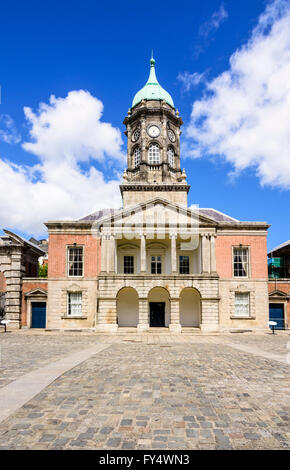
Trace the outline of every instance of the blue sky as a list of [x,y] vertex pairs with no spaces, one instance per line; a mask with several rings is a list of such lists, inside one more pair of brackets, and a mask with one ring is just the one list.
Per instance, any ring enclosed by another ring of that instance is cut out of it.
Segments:
[[184,120],[182,158],[191,188],[188,203],[217,209],[241,220],[264,220],[270,223],[268,242],[269,249],[290,238],[289,196],[290,180],[289,129],[289,82],[286,78],[290,61],[289,2],[281,0],[268,2],[264,0],[207,1],[164,1],[147,3],[111,1],[43,1],[8,1],[1,8],[0,49],[0,74],[1,94],[0,117],[0,227],[10,228],[26,236],[44,236],[42,221],[68,217],[77,218],[105,206],[120,206],[118,185],[124,166],[126,139],[122,122],[135,94],[148,79],[150,54],[153,47],[158,80],[171,95]]

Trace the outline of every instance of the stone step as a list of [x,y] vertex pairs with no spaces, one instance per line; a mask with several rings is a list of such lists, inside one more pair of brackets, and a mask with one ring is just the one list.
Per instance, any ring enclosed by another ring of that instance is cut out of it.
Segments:
[[200,334],[201,332],[200,328],[198,327],[183,327],[182,330],[182,334]]

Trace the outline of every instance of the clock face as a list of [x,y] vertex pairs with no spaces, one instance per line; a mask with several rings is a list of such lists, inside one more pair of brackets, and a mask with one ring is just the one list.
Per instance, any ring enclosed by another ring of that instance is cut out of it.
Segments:
[[176,138],[174,132],[170,129],[168,129],[168,136],[171,142],[175,142]]
[[148,133],[150,137],[158,137],[160,133],[160,130],[158,126],[156,125],[150,125],[148,129]]
[[136,129],[135,129],[132,135],[132,141],[135,142],[139,139],[140,135],[140,129],[138,128]]

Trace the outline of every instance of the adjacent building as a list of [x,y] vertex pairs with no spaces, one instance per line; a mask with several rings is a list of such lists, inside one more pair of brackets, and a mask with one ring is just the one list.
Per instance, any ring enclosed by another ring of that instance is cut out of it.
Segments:
[[276,247],[268,253],[269,285],[268,283],[269,293],[269,310],[270,320],[276,322],[279,329],[289,328],[290,322],[290,244],[290,239],[282,244]]

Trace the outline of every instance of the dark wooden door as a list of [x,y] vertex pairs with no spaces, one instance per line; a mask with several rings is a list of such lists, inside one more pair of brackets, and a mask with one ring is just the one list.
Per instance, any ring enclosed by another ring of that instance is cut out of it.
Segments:
[[150,305],[150,327],[165,327],[165,302],[151,302]]

